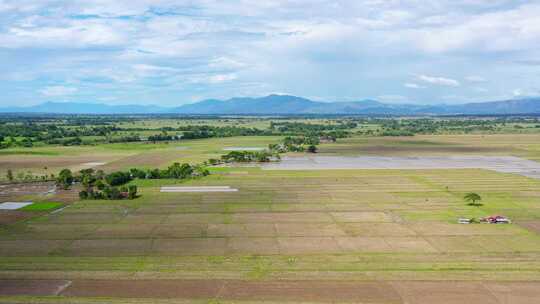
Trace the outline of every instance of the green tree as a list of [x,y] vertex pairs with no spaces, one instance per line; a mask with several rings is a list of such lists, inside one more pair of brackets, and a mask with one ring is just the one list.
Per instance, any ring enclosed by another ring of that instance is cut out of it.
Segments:
[[67,169],[62,169],[64,170],[61,170],[56,181],[57,186],[58,186],[65,190],[69,189],[69,188],[72,184],[74,180],[71,170]]
[[12,182],[14,180],[14,176],[12,171],[13,170],[9,169],[8,168],[6,176],[8,180],[8,181]]
[[131,179],[131,177],[129,173],[118,171],[119,172],[114,172],[106,176],[105,179],[108,184],[112,186],[117,186],[122,185],[128,183]]
[[464,200],[468,202],[469,202],[468,205],[473,206],[480,206],[483,204],[477,203],[482,200],[481,196],[479,194],[470,192],[472,193],[468,193],[464,196]]
[[133,199],[137,197],[137,192],[138,190],[136,185],[130,185],[128,188],[128,197],[129,199]]
[[186,163],[182,164],[178,163],[174,163],[174,164],[169,167],[168,166],[167,173],[168,177],[177,179],[181,179],[185,178],[190,177],[193,172],[193,168],[188,164]]
[[317,147],[314,145],[310,145],[307,150],[309,153],[316,153],[317,151]]
[[84,200],[88,199],[89,195],[87,191],[84,190],[79,192],[79,198],[83,200]]

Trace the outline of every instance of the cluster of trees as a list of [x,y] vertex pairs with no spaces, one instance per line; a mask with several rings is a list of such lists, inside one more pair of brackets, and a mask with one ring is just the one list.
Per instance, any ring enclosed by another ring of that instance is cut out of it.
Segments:
[[133,178],[144,179],[164,179],[168,178],[173,179],[186,179],[196,177],[205,176],[209,175],[209,171],[205,167],[201,165],[192,165],[185,163],[182,164],[178,163],[174,163],[166,169],[159,169],[157,168],[153,169],[145,170],[134,168],[125,173]]
[[270,127],[272,130],[276,130],[283,134],[325,134],[321,131],[329,131],[353,129],[359,125],[355,122],[349,121],[345,122],[341,122],[337,124],[333,123],[323,124],[314,124],[298,122],[275,122],[271,121]]
[[227,154],[221,156],[221,160],[217,160],[213,159],[209,160],[209,163],[213,165],[218,164],[223,162],[227,163],[234,162],[269,162],[273,157],[279,159],[279,154],[274,154],[269,151],[232,151]]
[[[361,135],[376,136],[412,136],[416,134],[465,134],[474,132],[491,133],[498,132],[511,123],[524,123],[531,124],[538,120],[531,118],[506,117],[494,119],[484,118],[474,118],[454,117],[452,118],[421,118],[405,119],[389,118],[385,119],[379,118],[375,118],[365,119],[364,123],[377,126],[377,129],[371,129],[358,131],[357,134]],[[517,129],[522,129],[522,125],[513,125],[512,128]]]
[[81,199],[109,199],[113,200],[122,199],[133,199],[137,197],[137,185],[125,185],[134,179],[163,179],[167,178],[176,179],[186,179],[196,177],[209,175],[209,171],[202,166],[196,165],[174,163],[166,169],[152,169],[146,170],[133,168],[128,171],[119,171],[106,174],[101,170],[86,169],[79,171],[79,174],[75,176],[69,169],[63,169],[56,179],[56,185],[62,189],[69,189],[74,182],[80,182],[84,189],[79,194]]
[[275,144],[270,144],[269,149],[278,153],[295,152],[303,152],[316,153],[318,149],[317,146],[320,142],[319,137],[306,137],[302,136],[294,137],[286,136],[281,143]]
[[31,147],[34,145],[32,139],[28,137],[24,137],[18,140],[16,138],[9,136],[10,137],[5,137],[0,135],[0,149],[4,149],[14,147]]
[[180,138],[176,135],[170,135],[165,131],[164,131],[160,134],[158,134],[152,135],[148,137],[148,141],[152,142],[165,141],[170,141],[179,140]]
[[196,125],[180,126],[175,130],[183,132],[182,139],[189,139],[210,138],[215,137],[220,138],[224,137],[245,136],[265,136],[272,135],[272,132],[269,130],[261,130],[256,128],[252,128],[229,126],[214,126],[204,125],[198,126]]
[[131,176],[122,172],[114,172],[105,176],[102,172],[96,172],[92,169],[86,169],[80,171],[79,179],[82,186],[83,190],[79,192],[79,197],[82,199],[95,199],[93,200],[106,199],[114,200],[123,199],[136,199],[138,190],[136,185],[130,185],[126,186],[126,184],[132,180]]

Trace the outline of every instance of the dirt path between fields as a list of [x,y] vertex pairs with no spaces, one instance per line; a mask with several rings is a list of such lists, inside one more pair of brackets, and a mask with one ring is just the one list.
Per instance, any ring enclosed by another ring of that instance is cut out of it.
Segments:
[[281,302],[290,301],[298,301],[328,303],[394,303],[421,304],[484,303],[488,304],[535,303],[540,299],[540,282],[530,282],[422,281],[252,281],[230,280],[76,280],[72,281],[60,280],[0,280],[0,297],[17,295],[83,297],[143,298],[168,299],[174,298],[191,299],[207,299],[273,301]]

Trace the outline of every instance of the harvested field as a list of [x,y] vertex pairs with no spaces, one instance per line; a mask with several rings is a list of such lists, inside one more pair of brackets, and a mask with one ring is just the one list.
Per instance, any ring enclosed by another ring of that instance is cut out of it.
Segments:
[[6,170],[10,169],[15,172],[25,172],[30,171],[35,174],[57,174],[62,168],[69,168],[75,171],[91,167],[95,167],[95,164],[107,163],[115,161],[125,156],[125,154],[104,152],[82,148],[78,151],[71,150],[67,152],[65,147],[56,150],[49,155],[19,155],[15,154],[11,155],[0,155],[0,173],[4,178]]
[[1,280],[0,295],[37,295],[48,296],[59,295],[69,298],[77,297],[98,298],[185,299],[213,299],[227,301],[262,301],[276,303],[292,301],[296,302],[325,303],[358,303],[359,298],[366,303],[396,304],[401,303],[417,304],[440,303],[446,304],[461,303],[492,303],[496,304],[511,303],[534,303],[540,296],[539,282],[511,282],[417,281],[392,281],[388,282],[372,281],[357,281],[343,282],[314,280],[310,281],[251,281],[229,280],[195,280],[190,280],[13,280]]
[[[142,196],[134,201],[81,201],[71,204],[61,212],[43,215],[0,231],[0,278],[21,279],[57,279],[74,281],[61,295],[79,300],[81,296],[141,297],[152,298],[183,297],[188,300],[273,301],[281,303],[287,301],[354,302],[361,296],[375,303],[425,303],[434,299],[429,294],[439,294],[450,301],[463,302],[463,295],[450,296],[446,292],[468,284],[479,288],[462,288],[471,299],[481,296],[501,302],[505,295],[519,302],[521,289],[525,298],[535,296],[532,286],[540,280],[540,235],[525,225],[540,220],[540,181],[523,176],[476,169],[443,170],[435,169],[413,170],[262,170],[258,168],[241,168],[246,174],[215,174],[203,179],[190,180],[179,186],[194,189],[201,187],[222,187],[214,189],[242,189],[236,192],[160,192],[162,187],[176,187],[171,180],[135,181]],[[517,224],[503,225],[460,225],[455,222],[460,216],[479,217],[493,214],[507,215]],[[467,206],[461,197],[472,190],[482,195],[484,205],[480,207]],[[203,291],[189,290],[196,280]],[[220,168],[223,173],[233,172],[237,169]],[[117,287],[100,287],[103,282]],[[520,282],[532,284],[521,287]]]
[[19,221],[30,217],[31,215],[26,212],[18,211],[12,211],[0,210],[0,225],[6,225],[15,223]]
[[523,227],[533,232],[540,234],[540,220],[535,220],[537,221],[527,221],[519,222],[518,224]]
[[24,183],[4,184],[0,184],[0,199],[3,198],[14,197],[26,195],[42,195],[50,193],[55,190],[54,183],[50,182],[36,182],[34,183]]
[[6,280],[0,279],[0,295],[4,296],[9,295],[43,296],[53,296],[58,295],[64,291],[71,283],[71,281],[65,280]]

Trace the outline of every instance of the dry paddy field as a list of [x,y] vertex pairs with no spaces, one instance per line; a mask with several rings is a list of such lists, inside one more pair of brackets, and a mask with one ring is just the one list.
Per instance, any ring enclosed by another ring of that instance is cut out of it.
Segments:
[[[134,201],[87,201],[74,203],[61,211],[5,227],[0,231],[0,302],[15,303],[146,303],[151,300],[156,303],[237,303],[263,301],[270,303],[299,302],[411,303],[533,303],[540,300],[540,181],[522,176],[477,169],[441,170],[352,170],[270,171],[253,168],[220,168],[207,178],[181,184],[185,187],[229,186],[238,192],[160,192],[161,187],[172,185],[173,181],[138,181],[142,197]],[[515,222],[508,225],[460,225],[455,222],[460,217],[479,217],[493,214],[507,215]],[[484,207],[469,207],[462,201],[463,194],[472,191],[482,194]]]

